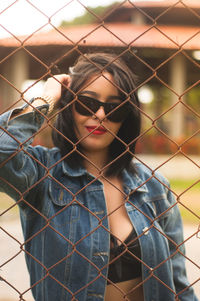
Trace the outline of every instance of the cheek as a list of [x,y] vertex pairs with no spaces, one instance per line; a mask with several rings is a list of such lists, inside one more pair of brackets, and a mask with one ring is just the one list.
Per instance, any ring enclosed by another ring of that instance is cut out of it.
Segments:
[[121,127],[122,123],[113,123],[111,127],[110,126],[110,130],[113,134],[117,134],[119,131]]

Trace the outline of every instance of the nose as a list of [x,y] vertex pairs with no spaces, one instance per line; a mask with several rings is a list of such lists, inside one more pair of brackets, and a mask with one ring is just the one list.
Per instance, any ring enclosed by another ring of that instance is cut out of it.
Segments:
[[103,106],[101,106],[98,110],[93,116],[96,118],[98,118],[101,122],[101,120],[105,119],[106,114],[105,113]]

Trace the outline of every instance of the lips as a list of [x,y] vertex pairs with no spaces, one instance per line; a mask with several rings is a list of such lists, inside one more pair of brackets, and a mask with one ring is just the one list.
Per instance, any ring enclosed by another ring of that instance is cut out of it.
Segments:
[[93,126],[86,126],[86,130],[87,128],[88,132],[92,132],[92,134],[97,135],[102,135],[106,133],[107,131],[104,127],[100,126],[101,127]]

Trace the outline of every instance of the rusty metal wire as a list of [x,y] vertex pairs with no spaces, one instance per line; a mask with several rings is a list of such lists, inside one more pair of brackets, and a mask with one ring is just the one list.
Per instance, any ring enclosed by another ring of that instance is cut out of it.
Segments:
[[[7,47],[0,59],[0,67],[8,63],[21,51],[27,55],[30,61],[37,63],[43,71],[38,73],[32,86],[44,79],[55,74],[54,69],[61,65],[70,57],[80,55],[84,57],[89,48],[87,42],[91,36],[98,35],[98,30],[103,30],[115,41],[110,48],[118,54],[117,58],[128,56],[134,58],[143,73],[147,71],[148,76],[141,78],[136,90],[147,84],[156,83],[158,87],[162,87],[176,97],[176,101],[167,104],[155,117],[150,114],[148,108],[143,105],[140,110],[143,118],[148,124],[144,126],[140,135],[137,139],[140,144],[153,130],[158,135],[174,146],[174,150],[165,156],[154,167],[140,153],[132,154],[136,159],[144,164],[151,170],[152,176],[146,182],[154,178],[174,194],[177,203],[184,211],[195,219],[193,230],[181,245],[177,245],[154,225],[155,220],[151,220],[147,215],[129,201],[129,196],[114,185],[103,173],[105,169],[113,163],[111,162],[101,170],[95,165],[100,175],[74,194],[51,175],[51,169],[66,158],[61,159],[49,168],[45,166],[26,150],[25,146],[32,138],[36,139],[46,131],[54,129],[53,121],[59,112],[47,117],[31,104],[29,105],[44,117],[46,121],[44,126],[35,134],[23,143],[18,142],[16,137],[11,137],[19,143],[19,149],[0,166],[1,168],[18,153],[23,151],[45,170],[45,175],[36,183],[23,193],[4,179],[0,180],[10,186],[19,196],[17,203],[3,201],[0,218],[2,222],[0,230],[5,240],[15,242],[15,248],[5,260],[1,261],[0,272],[4,272],[9,264],[17,261],[19,256],[25,253],[37,262],[45,271],[45,276],[33,285],[35,286],[49,277],[71,294],[71,300],[77,300],[78,293],[100,277],[105,277],[101,270],[94,263],[79,252],[76,246],[98,229],[102,228],[108,232],[107,228],[103,225],[103,221],[124,205],[121,205],[102,219],[98,217],[97,213],[93,212],[78,201],[77,196],[100,177],[106,180],[111,186],[120,191],[126,201],[150,220],[151,226],[144,231],[143,236],[153,227],[167,238],[170,243],[174,245],[176,251],[170,257],[181,252],[179,248],[184,242],[188,246],[192,240],[200,238],[199,212],[193,203],[193,188],[200,184],[200,178],[192,179],[187,186],[177,191],[168,187],[157,178],[156,171],[164,170],[167,165],[176,160],[178,156],[189,163],[199,171],[200,161],[190,154],[186,152],[184,147],[193,141],[200,133],[199,123],[200,114],[195,107],[185,101],[185,96],[199,86],[199,75],[194,82],[189,82],[184,91],[178,92],[171,85],[169,80],[163,78],[162,73],[163,68],[168,68],[169,64],[180,55],[186,59],[199,74],[199,62],[193,58],[187,47],[188,42],[199,36],[200,28],[184,41],[180,43],[168,34],[161,25],[163,18],[168,18],[175,8],[181,6],[200,22],[199,10],[189,6],[188,2],[183,0],[169,1],[169,6],[165,5],[160,13],[156,16],[152,16],[139,2],[127,0],[117,3],[102,16],[97,14],[80,0],[76,1],[81,6],[95,19],[93,26],[86,32],[81,33],[81,26],[79,38],[75,39],[61,28],[54,25],[52,21],[53,17],[72,4],[74,1],[67,1],[62,7],[58,9],[49,17],[30,0],[25,1],[46,18],[46,23],[26,37],[21,37],[11,32],[2,23],[0,25],[12,38],[13,46]],[[48,268],[25,249],[25,245],[47,228],[51,229],[72,246],[74,252],[78,254],[98,270],[98,276],[85,286],[75,293],[72,292],[51,274],[51,270],[57,265],[70,257],[71,253]],[[54,227],[52,220],[74,202],[78,204],[98,220],[98,225],[87,234],[74,244]],[[26,200],[25,196],[29,191],[47,178],[55,182],[72,196],[72,200],[52,217],[48,218]],[[23,243],[20,237],[7,226],[6,221],[16,207],[23,203],[28,206],[45,220],[45,226],[31,236]],[[135,10],[143,18],[147,18],[148,24],[140,34],[127,42],[124,36],[120,36],[110,25],[107,21],[116,11],[126,6]],[[31,47],[32,39],[37,38],[47,25],[51,25],[53,31],[70,45],[50,62],[49,62]],[[160,126],[160,122],[174,112],[175,108],[180,107],[192,115],[198,125],[193,132],[186,135],[182,134],[181,141],[176,137],[172,137],[169,132]],[[152,66],[152,60],[144,55],[137,43],[147,34],[151,34],[153,29],[170,44],[173,44],[173,50],[164,53],[163,58],[159,59],[156,66]],[[24,95],[30,88],[23,91],[4,73],[0,71],[0,80],[15,91],[20,96],[8,104],[3,100],[2,112],[9,110],[21,103],[28,103]],[[1,274],[0,281],[9,288],[8,298],[13,292],[18,300],[32,300],[30,296],[31,287],[18,288],[10,275]],[[190,284],[200,293],[197,289],[200,285],[200,263],[187,254],[181,254],[198,273],[191,278]],[[145,281],[152,277],[166,286],[154,273],[164,262],[152,269],[148,267],[150,273],[148,278],[133,288],[131,292],[143,285]],[[0,11],[0,16],[15,6],[18,1],[17,0]],[[84,159],[89,160],[85,155],[78,150],[77,146],[81,140],[73,146],[72,152],[77,151]],[[110,133],[127,147],[125,152],[130,152],[130,146],[133,140],[128,146],[113,133]],[[113,284],[124,296],[124,300],[129,300],[128,295],[115,284]],[[155,218],[157,220],[173,208],[172,206]],[[168,288],[174,295],[175,300],[179,300],[180,293],[177,293]],[[189,191],[191,198],[190,202],[183,200]],[[125,248],[122,254],[129,251],[126,244],[121,241]],[[101,49],[101,45],[96,47],[92,46],[91,49]],[[7,130],[1,127],[4,132],[11,136]],[[75,95],[71,105],[77,100]],[[146,264],[137,257],[141,264]],[[135,192],[141,187],[137,187]],[[110,262],[115,262],[116,258]],[[120,46],[116,47],[117,42]]]

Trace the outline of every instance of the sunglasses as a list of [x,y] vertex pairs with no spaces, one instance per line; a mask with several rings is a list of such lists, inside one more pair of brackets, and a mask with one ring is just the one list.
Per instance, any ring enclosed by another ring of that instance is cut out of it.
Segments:
[[95,114],[99,109],[101,107],[103,107],[106,115],[108,114],[109,115],[105,117],[112,122],[120,122],[124,120],[126,118],[130,111],[128,109],[128,104],[126,103],[119,107],[120,103],[105,103],[98,100],[94,98],[92,98],[88,96],[83,95],[79,95],[78,97],[78,101],[75,102],[75,110],[80,114],[86,116],[91,116]]

